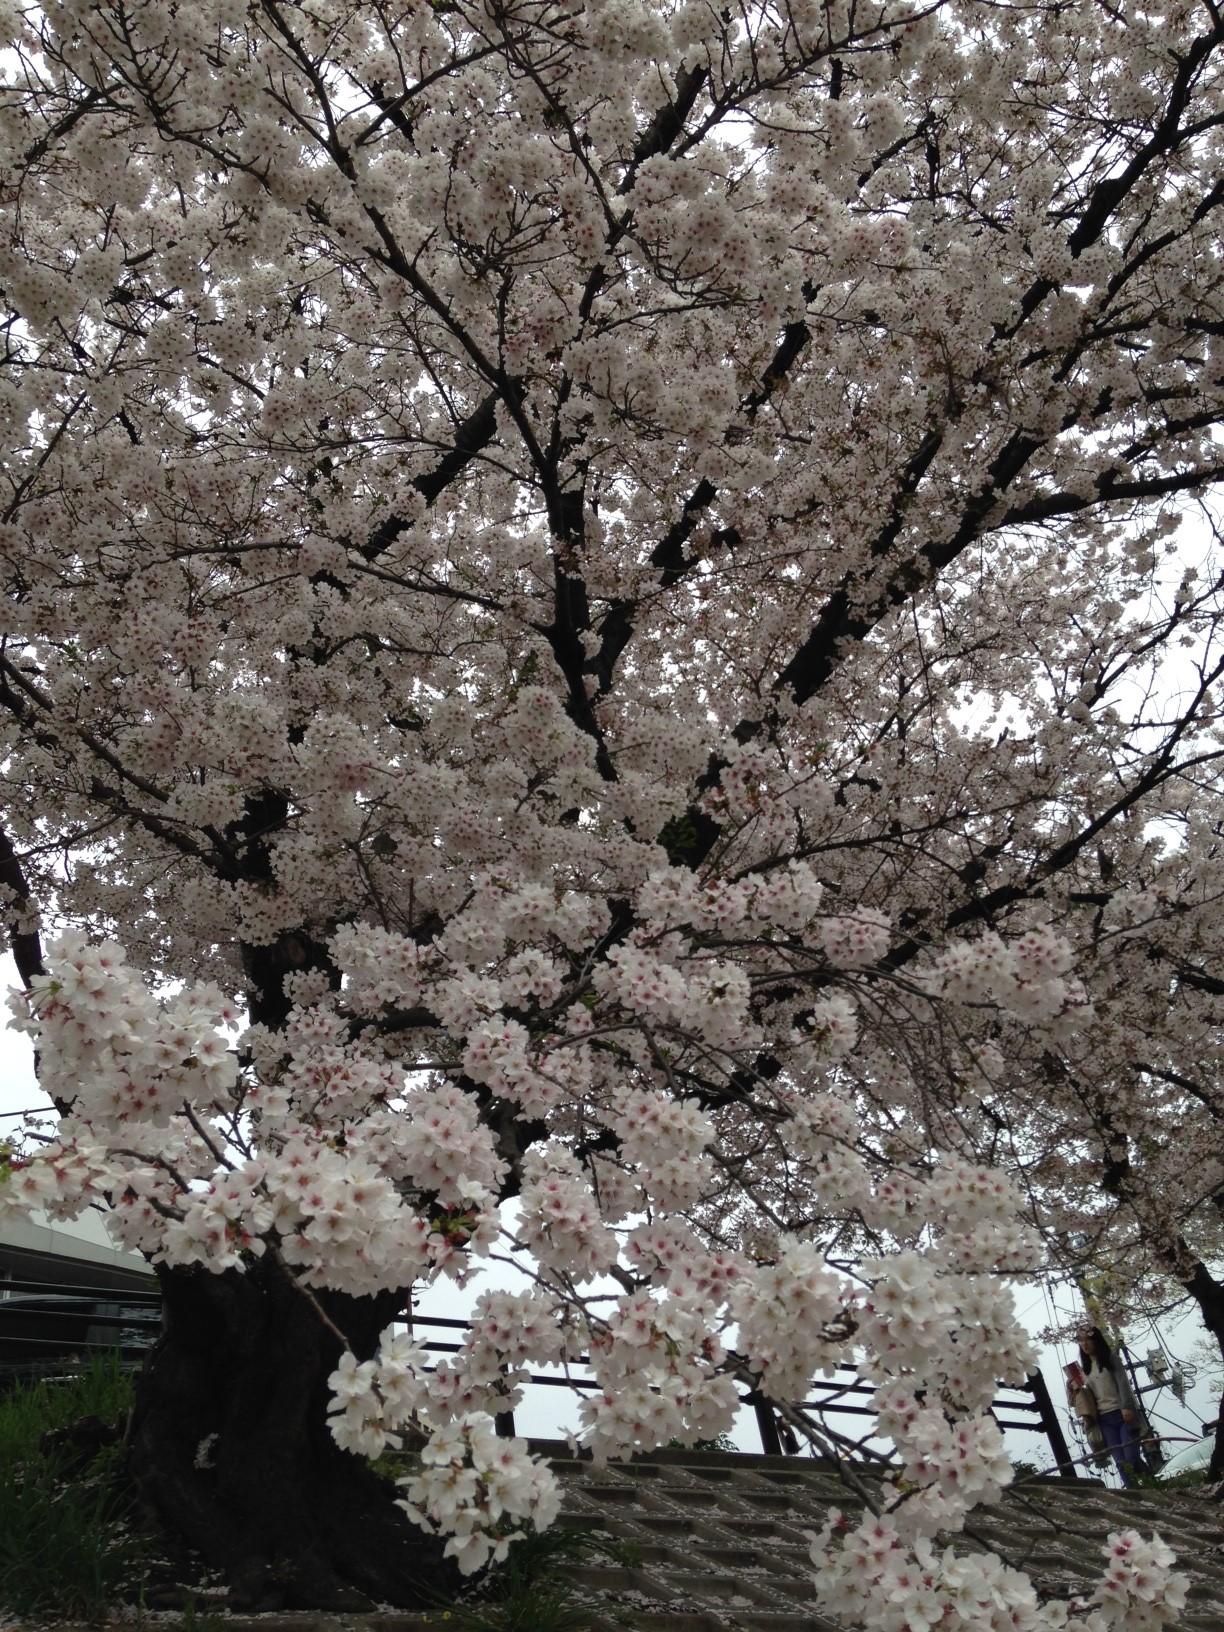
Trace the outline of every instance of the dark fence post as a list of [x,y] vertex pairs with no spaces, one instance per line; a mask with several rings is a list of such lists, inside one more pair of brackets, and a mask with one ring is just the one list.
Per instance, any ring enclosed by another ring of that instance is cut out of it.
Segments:
[[1079,1477],[1057,1412],[1042,1373],[1039,1369],[1028,1378],[1028,1384],[1040,1412],[1042,1427],[1048,1439],[1055,1463],[1063,1477],[1075,1479]]
[[515,1428],[514,1415],[512,1410],[494,1414],[495,1433],[498,1437],[511,1438],[515,1437]]
[[782,1456],[784,1452],[774,1412],[771,1403],[755,1390],[745,1397],[746,1402],[752,1405],[756,1417],[764,1454]]

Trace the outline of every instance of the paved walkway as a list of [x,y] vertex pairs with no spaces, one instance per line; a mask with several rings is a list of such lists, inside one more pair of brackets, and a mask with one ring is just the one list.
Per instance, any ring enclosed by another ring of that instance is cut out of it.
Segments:
[[[806,1531],[818,1530],[830,1505],[854,1513],[856,1505],[831,1468],[800,1458],[662,1452],[601,1470],[563,1456],[552,1464],[566,1485],[565,1523],[595,1526],[636,1545],[642,1562],[638,1568],[584,1567],[573,1573],[589,1588],[599,1630],[632,1627],[638,1632],[836,1632],[834,1623],[814,1612]],[[983,1541],[1032,1574],[1043,1589],[1061,1594],[1086,1589],[1105,1567],[1101,1549],[1109,1532],[1131,1526],[1146,1534],[1156,1528],[1179,1555],[1179,1566],[1193,1582],[1181,1632],[1224,1632],[1224,1507],[1198,1496],[1173,1492],[1113,1492],[1094,1482],[1033,1482],[1011,1491],[998,1509],[976,1515],[973,1528]]]
[[[665,1451],[603,1468],[571,1458],[562,1443],[536,1442],[564,1483],[563,1525],[602,1532],[632,1545],[637,1561],[632,1566],[599,1561],[568,1569],[590,1610],[590,1632],[840,1632],[814,1609],[806,1531],[817,1530],[832,1504],[852,1514],[856,1504],[829,1465],[799,1458]],[[1178,1632],[1224,1632],[1224,1506],[1186,1492],[1116,1492],[1093,1482],[1034,1481],[1011,1490],[999,1508],[975,1515],[973,1530],[986,1543],[1032,1575],[1043,1589],[1063,1595],[1086,1588],[1101,1574],[1105,1537],[1120,1527],[1159,1532],[1178,1554],[1178,1567],[1191,1579],[1189,1601]],[[254,1617],[219,1615],[215,1624],[229,1632],[437,1632],[441,1619],[392,1613],[376,1615],[271,1614]],[[148,1616],[149,1629],[162,1619],[181,1627],[182,1617]]]

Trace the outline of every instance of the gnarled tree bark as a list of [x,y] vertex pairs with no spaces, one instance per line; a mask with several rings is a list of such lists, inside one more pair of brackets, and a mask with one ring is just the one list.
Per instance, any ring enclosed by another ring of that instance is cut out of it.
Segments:
[[[419,1608],[454,1590],[459,1575],[441,1555],[442,1543],[421,1533],[394,1505],[394,1490],[360,1458],[338,1448],[326,1427],[327,1381],[342,1347],[310,1302],[275,1263],[263,1259],[244,1274],[164,1267],[159,1273],[164,1299],[164,1330],[139,1380],[128,1462],[136,1486],[170,1532],[190,1544],[227,1580],[232,1606],[253,1610],[294,1609],[353,1610],[380,1604]],[[321,1292],[317,1300],[362,1359],[372,1353],[379,1333],[403,1306],[399,1293],[366,1299]]]

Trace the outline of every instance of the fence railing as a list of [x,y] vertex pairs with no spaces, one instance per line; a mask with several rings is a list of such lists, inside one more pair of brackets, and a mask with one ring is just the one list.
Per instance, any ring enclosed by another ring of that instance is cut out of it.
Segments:
[[0,1379],[19,1379],[62,1373],[68,1363],[102,1353],[117,1353],[122,1363],[134,1368],[157,1337],[161,1322],[161,1299],[156,1289],[140,1290],[76,1283],[51,1282],[15,1277],[0,1281]]
[[[1062,1477],[1078,1478],[1075,1464],[1056,1409],[1041,1373],[1036,1371],[1022,1387],[1000,1387],[990,1409],[1000,1428],[1040,1434],[1049,1444],[1054,1470]],[[834,1378],[817,1381],[809,1397],[799,1404],[801,1409],[817,1417],[874,1418],[874,1385],[862,1380],[852,1366],[839,1366]],[[762,1453],[776,1455],[805,1454],[798,1435],[772,1402],[755,1390],[742,1393],[741,1404],[752,1410]],[[430,1353],[445,1354],[458,1352],[469,1323],[463,1319],[426,1316],[413,1311],[406,1319],[413,1331],[425,1337],[423,1329],[456,1334],[458,1341],[442,1337],[422,1341],[421,1347]],[[534,1386],[567,1388],[572,1391],[598,1391],[601,1386],[594,1377],[574,1375],[571,1367],[565,1375],[531,1374],[528,1380]],[[497,1431],[508,1438],[515,1433],[514,1413],[507,1411],[496,1415]],[[586,1357],[578,1357],[577,1366],[586,1364]]]
[[[159,1293],[13,1279],[0,1283],[0,1379],[63,1373],[66,1365],[95,1353],[118,1352],[124,1365],[138,1366],[160,1330],[161,1313]],[[1037,1372],[1020,1388],[1000,1388],[991,1408],[999,1427],[1039,1434],[1048,1442],[1054,1470],[1064,1477],[1077,1478],[1076,1465],[1044,1378]],[[801,1408],[822,1422],[874,1418],[874,1387],[848,1365],[838,1367],[834,1377],[816,1381]],[[751,1410],[762,1453],[798,1456],[804,1449],[793,1428],[773,1403],[756,1391],[744,1391],[740,1403]],[[469,1323],[462,1318],[427,1316],[413,1310],[402,1317],[428,1352],[439,1356],[459,1352]],[[590,1393],[601,1388],[583,1355],[562,1374],[531,1373],[530,1386]],[[497,1431],[508,1438],[515,1433],[514,1414],[508,1410],[495,1416]],[[858,1438],[861,1446],[871,1437],[869,1433]],[[853,1443],[848,1431],[842,1440]]]

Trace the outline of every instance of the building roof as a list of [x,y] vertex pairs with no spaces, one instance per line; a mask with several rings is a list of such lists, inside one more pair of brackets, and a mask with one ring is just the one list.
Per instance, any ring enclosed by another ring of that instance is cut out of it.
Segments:
[[153,1283],[152,1272],[142,1256],[114,1245],[99,1217],[90,1211],[74,1221],[51,1221],[43,1213],[34,1213],[25,1218],[0,1218],[0,1281],[9,1280],[49,1283],[62,1287],[83,1282],[92,1288],[148,1289]]

